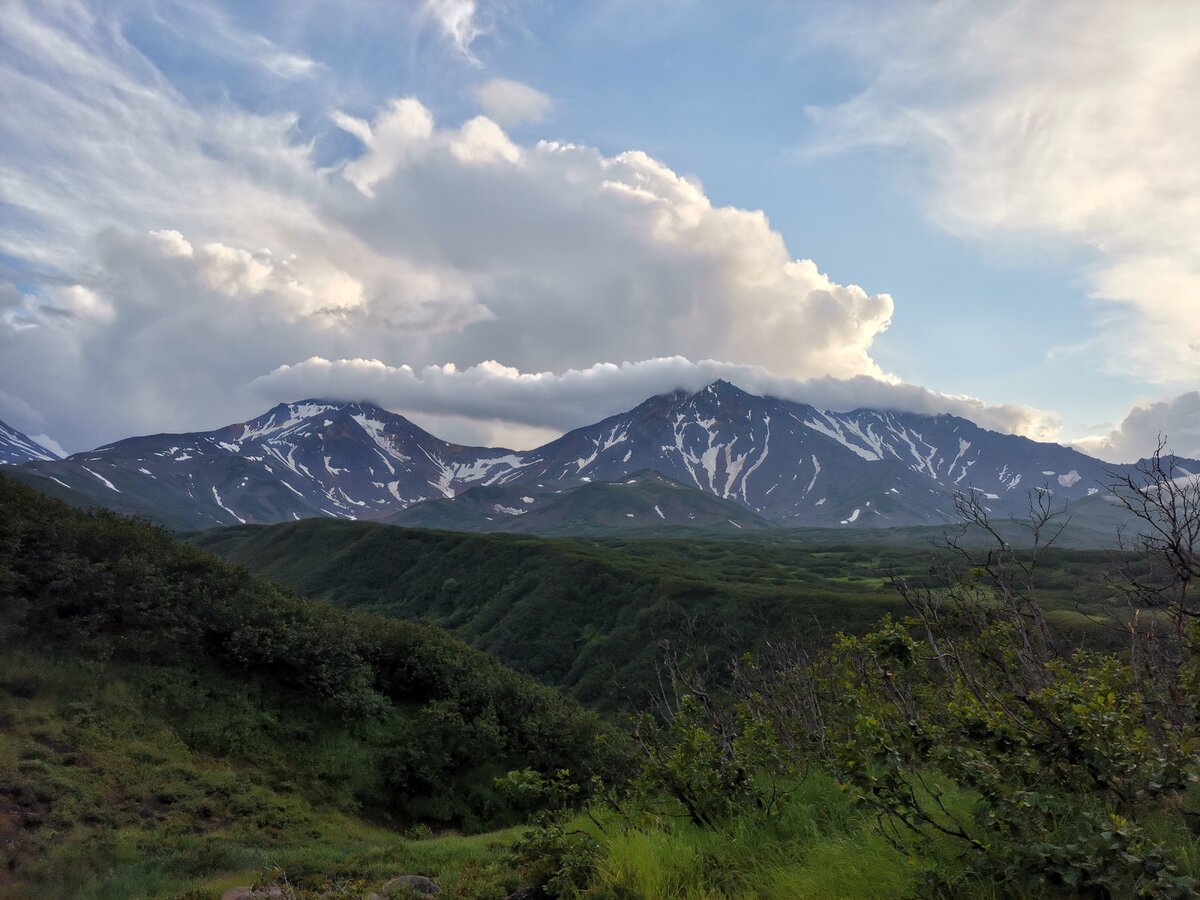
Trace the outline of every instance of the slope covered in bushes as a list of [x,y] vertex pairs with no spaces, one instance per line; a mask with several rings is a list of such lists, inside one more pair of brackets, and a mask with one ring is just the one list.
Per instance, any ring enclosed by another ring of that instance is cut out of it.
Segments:
[[127,864],[152,881],[155,871],[217,872],[299,841],[345,843],[354,832],[334,827],[333,815],[367,818],[399,828],[423,821],[471,830],[512,822],[515,815],[495,787],[495,777],[516,766],[587,773],[604,768],[600,721],[568,699],[431,627],[347,612],[293,597],[196,548],[180,545],[158,529],[105,512],[81,513],[0,477],[0,832],[4,855],[0,886],[40,879],[80,878],[69,895],[94,874]]
[[[888,579],[892,574],[914,580],[929,577],[932,548],[819,546],[782,540],[625,538],[598,540],[448,533],[333,520],[308,520],[271,526],[237,526],[196,536],[195,543],[304,595],[353,608],[439,625],[518,669],[570,691],[578,699],[603,709],[636,707],[656,683],[665,640],[683,655],[716,664],[731,661],[769,639],[785,637],[821,644],[837,631],[860,632],[903,604]],[[1105,595],[1103,555],[1084,551],[1056,551],[1044,560],[1043,598],[1048,607],[1080,628],[1090,624],[1076,613]]]

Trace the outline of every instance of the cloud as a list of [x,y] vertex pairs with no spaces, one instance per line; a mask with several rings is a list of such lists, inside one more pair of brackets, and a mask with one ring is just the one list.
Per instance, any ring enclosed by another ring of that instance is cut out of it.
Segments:
[[484,31],[477,18],[477,5],[475,0],[424,0],[422,8],[423,14],[433,20],[462,56],[474,64],[479,65],[477,57],[471,52],[471,45]]
[[0,283],[0,341],[6,333],[13,333],[22,327],[26,320],[29,307],[28,299],[11,283]]
[[694,362],[679,356],[613,364],[603,363],[562,372],[524,372],[491,360],[462,370],[452,364],[427,366],[418,371],[409,366],[390,366],[374,358],[329,360],[317,357],[279,368],[255,380],[249,388],[267,404],[304,397],[349,400],[367,399],[380,405],[413,413],[458,416],[470,421],[496,422],[562,432],[634,407],[648,397],[678,389],[694,391],[722,377],[749,391],[843,411],[865,406],[934,414],[949,413],[970,419],[990,429],[1046,440],[1056,434],[1060,423],[1055,415],[1016,405],[987,405],[974,398],[941,394],[921,387],[879,380],[870,377],[794,379],[776,375],[761,367],[706,360]]
[[370,122],[340,118],[341,127],[363,138],[367,151],[344,166],[343,174],[364,196],[332,210],[345,230],[356,235],[384,258],[405,257],[461,275],[489,316],[439,342],[440,360],[431,352],[422,363],[454,359],[470,363],[493,356],[502,348],[508,364],[528,368],[561,370],[617,355],[641,359],[673,354],[759,364],[786,375],[887,376],[870,357],[871,343],[889,324],[894,306],[890,296],[831,282],[812,261],[794,258],[762,212],[714,206],[700,186],[644,153],[632,151],[609,157],[590,147],[545,141],[518,147],[493,120],[479,116],[458,127],[439,127],[419,100],[408,98],[390,103]]
[[115,10],[94,16],[85,4],[66,1],[31,8],[19,2],[6,4],[0,20],[0,87],[6,99],[4,115],[0,117],[0,178],[4,185],[6,215],[0,218],[0,253],[24,262],[25,268],[61,279],[63,272],[80,266],[97,231],[112,225],[144,230],[172,228],[192,236],[254,246],[265,234],[316,227],[306,193],[313,187],[310,147],[296,138],[296,115],[290,110],[256,114],[222,101],[207,107],[193,104],[126,39]]
[[488,117],[503,126],[509,127],[529,122],[541,122],[553,108],[553,101],[548,95],[526,84],[502,78],[493,78],[476,87],[474,93],[479,106]]
[[933,217],[951,231],[989,241],[1069,242],[1089,248],[1096,261],[1087,271],[1098,306],[1099,335],[1086,348],[1098,368],[1163,384],[1193,383],[1200,379],[1200,203],[1200,115],[1196,114],[1195,85],[1200,82],[1200,5],[1182,0],[1150,4],[1080,0],[1048,4],[1011,1],[988,4],[957,2],[900,6],[890,15],[845,12],[823,35],[860,61],[870,86],[841,105],[812,110],[819,137],[814,149],[831,153],[871,143],[911,151],[928,172],[928,199]]
[[344,177],[368,197],[374,197],[373,186],[412,155],[424,148],[433,132],[433,116],[416,98],[406,98],[391,101],[389,107],[377,117],[374,125],[336,110],[331,117],[336,125],[361,140],[367,152],[346,164],[343,170]]
[[[485,423],[544,430],[583,423],[684,383],[698,387],[721,373],[746,387],[842,408],[873,403],[930,411],[956,411],[992,427],[1045,437],[1056,427],[1044,414],[1018,407],[994,407],[898,384],[870,353],[894,313],[891,296],[831,281],[812,260],[795,257],[763,212],[713,204],[700,185],[642,151],[606,154],[593,147],[557,142],[518,143],[489,115],[443,123],[415,96],[386,100],[371,112],[324,109],[320,126],[353,136],[343,156],[318,161],[293,109],[243,109],[226,96],[214,101],[187,97],[129,41],[119,14],[96,16],[83,3],[9,6],[0,21],[0,93],[10,100],[0,123],[0,173],[8,204],[0,232],[0,253],[20,262],[22,276],[0,290],[0,375],[9,407],[74,451],[136,433],[216,427],[260,413],[265,397],[358,391],[387,403],[443,417],[463,434]],[[476,11],[467,3],[456,20],[467,49]]]
[[47,434],[38,434],[36,435],[30,435],[31,439],[43,447],[47,448],[62,458],[68,455],[59,443]]
[[1166,442],[1166,449],[1178,455],[1200,460],[1200,392],[1191,391],[1166,400],[1135,405],[1116,428],[1107,434],[1091,436],[1072,442],[1081,450],[1113,462],[1131,462],[1149,456],[1155,449],[1161,436]]

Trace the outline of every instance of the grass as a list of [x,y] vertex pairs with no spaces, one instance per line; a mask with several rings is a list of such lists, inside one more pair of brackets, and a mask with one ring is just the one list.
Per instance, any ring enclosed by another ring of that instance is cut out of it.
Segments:
[[[211,751],[212,737],[191,731],[195,721],[146,694],[145,672],[138,667],[11,653],[0,661],[0,833],[6,853],[0,871],[0,895],[8,897],[66,896],[89,900],[171,897],[208,898],[264,878],[287,883],[312,895],[333,888],[357,897],[399,874],[422,874],[437,880],[447,897],[500,900],[523,883],[508,863],[508,849],[522,829],[512,828],[475,835],[444,833],[414,840],[397,823],[370,820],[355,812],[338,778],[316,779],[312,773],[354,769],[355,751],[351,743],[306,741],[288,732],[250,726],[252,703],[237,715],[219,713],[239,734],[235,756]],[[778,818],[745,818],[713,832],[680,820],[665,829],[625,830],[609,815],[602,832],[585,816],[571,825],[591,832],[603,847],[598,879],[586,894],[595,898],[818,897],[901,897],[915,895],[928,850],[919,858],[890,846],[830,778],[810,774]],[[210,685],[210,702],[237,703],[220,684]],[[296,763],[299,752],[319,756],[307,769]]]
[[767,820],[749,816],[718,830],[704,830],[682,820],[672,823],[669,829],[621,830],[612,819],[601,819],[602,830],[585,817],[574,821],[572,827],[589,831],[603,847],[598,882],[588,893],[597,897],[624,896],[661,900],[669,898],[766,898],[770,900],[800,900],[804,898],[904,898],[918,895],[924,869],[936,865],[946,870],[954,868],[949,848],[925,846],[902,849],[886,841],[870,819],[854,807],[851,799],[827,776],[811,774],[779,815]]
[[[12,653],[0,662],[0,896],[57,896],[96,900],[174,896],[191,891],[198,896],[217,896],[228,887],[251,884],[265,872],[278,869],[294,884],[317,886],[325,881],[375,884],[399,874],[425,874],[447,885],[476,881],[496,888],[488,896],[501,896],[505,878],[515,888],[514,877],[500,866],[516,831],[511,829],[470,836],[450,834],[423,840],[408,839],[400,830],[350,812],[344,787],[310,778],[312,770],[334,773],[355,767],[353,743],[326,742],[311,756],[310,771],[296,765],[297,749],[307,755],[305,745],[273,748],[271,742],[288,740],[277,731],[259,730],[209,704],[202,714],[223,716],[235,729],[242,722],[241,750],[234,758],[204,752],[186,720],[166,715],[145,697],[144,672],[137,667],[97,664]],[[223,692],[219,684],[210,690],[217,700]]]
[[[217,897],[228,888],[273,878],[312,893],[339,887],[356,896],[399,874],[423,874],[438,881],[447,897],[504,898],[522,882],[507,864],[508,849],[521,829],[507,829],[476,835],[443,834],[414,840],[394,826],[345,811],[341,788],[309,783],[290,751],[269,752],[281,733],[244,728],[237,759],[203,751],[211,739],[190,733],[188,720],[165,714],[166,706],[147,701],[139,667],[57,660],[15,652],[0,660],[4,705],[0,712],[0,830],[6,846],[0,895],[14,897],[67,896],[88,900],[169,897]],[[781,817],[767,821],[744,820],[719,831],[705,831],[683,822],[665,830],[623,831],[611,819],[603,833],[584,817],[572,826],[592,830],[604,847],[598,881],[588,892],[594,897],[900,897],[912,894],[920,871],[911,859],[885,842],[829,778],[811,775]],[[337,755],[350,745],[323,744],[323,769],[337,771]],[[352,768],[353,751],[341,763]]]

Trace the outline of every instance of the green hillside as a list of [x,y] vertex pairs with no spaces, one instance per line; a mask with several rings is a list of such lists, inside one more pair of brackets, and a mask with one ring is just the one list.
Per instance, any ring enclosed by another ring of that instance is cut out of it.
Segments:
[[[330,520],[311,520],[272,526],[240,526],[199,535],[194,542],[298,592],[343,606],[440,625],[512,666],[567,689],[582,701],[607,709],[636,704],[655,683],[665,640],[688,656],[719,665],[768,640],[822,642],[838,630],[863,631],[887,611],[900,612],[902,605],[886,576],[892,572],[917,581],[928,576],[933,552],[928,548],[821,547],[774,540],[612,538],[595,540],[436,532]],[[1104,555],[1062,550],[1049,556],[1042,586],[1046,604],[1077,627],[1089,624],[1077,613],[1105,596]]]
[[484,844],[411,846],[394,831],[420,822],[470,831],[516,822],[517,814],[495,787],[495,777],[513,768],[570,769],[581,775],[602,769],[606,756],[596,747],[604,726],[573,702],[432,627],[342,611],[294,597],[198,549],[175,543],[166,533],[108,512],[79,513],[0,476],[0,896],[122,897],[169,894],[208,878],[285,862],[292,871],[333,872],[356,854],[372,856],[357,868],[384,872],[415,861],[436,871],[449,864],[437,854],[488,856]]

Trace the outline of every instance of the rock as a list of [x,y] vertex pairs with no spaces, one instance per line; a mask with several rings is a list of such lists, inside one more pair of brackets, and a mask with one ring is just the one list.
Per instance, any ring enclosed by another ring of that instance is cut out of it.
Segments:
[[393,890],[404,889],[422,895],[430,896],[438,894],[440,890],[437,884],[427,877],[416,875],[401,875],[386,882],[382,888],[385,897]]

